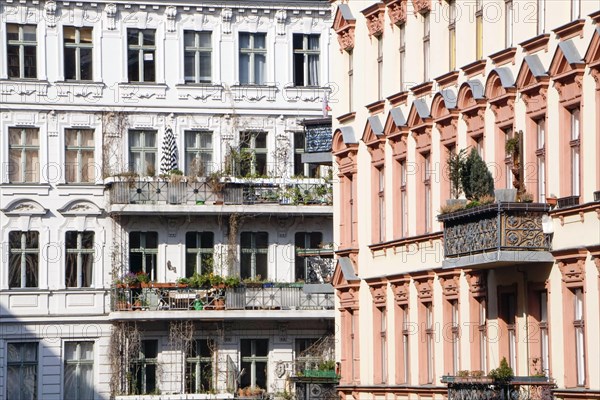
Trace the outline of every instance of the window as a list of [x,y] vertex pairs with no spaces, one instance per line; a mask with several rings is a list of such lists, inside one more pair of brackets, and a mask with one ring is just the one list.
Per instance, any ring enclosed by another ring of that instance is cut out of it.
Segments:
[[133,130],[129,132],[130,160],[130,164],[133,172],[143,176],[154,176],[156,172],[157,144],[157,135],[156,131],[149,131]]
[[487,307],[485,298],[480,298],[477,303],[478,307],[478,323],[477,330],[478,328],[479,350],[479,356],[480,370],[487,372]]
[[508,335],[507,340],[508,340],[507,347],[507,357],[509,365],[514,370],[516,367],[517,356],[516,351],[517,338],[516,337],[516,297],[514,293],[502,293],[500,296],[500,317],[505,325],[507,330]]
[[428,153],[423,155],[424,178],[423,182],[424,188],[424,195],[425,199],[424,206],[425,209],[423,214],[424,222],[425,232],[431,232],[432,228],[431,218],[432,200],[432,192],[431,185],[432,187],[431,176],[431,157],[430,153]]
[[383,35],[377,37],[377,68],[378,90],[378,94],[377,99],[380,100],[383,98],[384,87],[383,89],[384,82],[383,75]]
[[264,278],[268,277],[268,232],[241,232],[241,278],[256,278],[260,277]]
[[479,60],[483,58],[483,0],[476,0],[476,12],[475,16],[476,20],[476,59]]
[[511,47],[513,44],[513,0],[505,0],[505,47]]
[[64,27],[64,74],[66,80],[89,81],[93,80],[92,70],[93,58],[92,28]]
[[94,137],[94,130],[86,129],[65,129],[65,178],[68,183],[83,183],[94,182],[96,178],[95,173],[94,152],[95,148]]
[[378,211],[378,223],[379,227],[378,236],[379,242],[385,242],[385,231],[386,227],[385,214],[385,178],[384,167],[376,168],[377,174],[377,189]]
[[37,399],[38,373],[38,342],[31,342],[29,343],[7,343],[7,376],[6,381],[7,387],[6,398],[13,400],[30,400]]
[[9,288],[19,288],[38,287],[39,253],[39,233],[36,231],[13,231],[9,233]]
[[186,374],[185,378],[186,386],[186,393],[205,393],[214,390],[213,379],[213,353],[214,343],[209,339],[199,339],[193,341],[186,354]]
[[128,58],[128,76],[129,82],[155,82],[155,57],[156,53],[155,38],[155,29],[149,29],[141,30],[139,29],[127,29]]
[[409,383],[410,353],[410,346],[409,341],[410,333],[409,310],[407,305],[401,306],[402,322],[402,354],[402,365],[403,369],[402,383]]
[[545,118],[541,118],[535,121],[537,133],[537,148],[536,152],[537,164],[537,181],[538,201],[543,204],[546,200],[546,187],[545,164]]
[[302,163],[302,154],[304,154],[306,138],[306,134],[305,131],[294,132],[294,175],[299,176],[313,178],[318,178],[319,169],[317,164]]
[[94,232],[83,232],[69,231],[66,233],[65,248],[66,254],[65,277],[65,283],[66,287],[91,287],[93,280],[94,248]]
[[400,91],[403,91],[405,87],[406,72],[405,70],[406,48],[406,35],[405,24],[402,24],[399,28],[399,43],[400,41],[399,48],[399,73]]
[[211,32],[206,32],[184,31],[184,74],[186,83],[211,83],[211,71],[212,55]]
[[580,18],[581,16],[581,0],[571,0],[571,20],[575,20]]
[[39,154],[39,130],[35,128],[9,128],[9,162],[8,169],[9,181],[12,183],[35,183],[39,182],[39,171],[40,167]]
[[427,383],[433,383],[434,379],[434,354],[435,350],[434,345],[434,336],[433,313],[433,309],[432,303],[424,303],[425,311],[425,327],[426,343],[427,365]]
[[459,309],[457,300],[451,300],[450,304],[451,306],[451,324],[452,346],[452,362],[453,374],[457,375],[460,368],[460,338],[459,315]]
[[388,367],[388,360],[387,337],[387,313],[386,308],[379,309],[380,315],[380,324],[379,329],[380,341],[381,363],[380,367],[381,375],[381,383],[387,383]]
[[130,232],[129,239],[129,269],[131,273],[145,272],[150,276],[150,280],[153,281],[157,278],[157,265],[158,243],[158,232]]
[[483,135],[474,138],[475,144],[474,142],[474,146],[477,152],[482,159],[484,159],[484,144]]
[[571,194],[574,196],[579,196],[580,192],[580,172],[581,174],[580,165],[580,110],[578,107],[570,110],[570,122],[571,132],[570,142],[571,180]]
[[351,371],[351,381],[357,381],[357,379],[360,375],[359,358],[359,346],[360,342],[358,336],[359,330],[357,326],[357,317],[353,311],[349,311],[348,313],[350,320],[350,343]]
[[430,14],[429,12],[423,15],[423,40],[422,38],[423,44],[423,81],[428,81],[430,78]]
[[212,137],[212,132],[208,131],[185,131],[185,166],[187,174],[193,176],[205,176],[213,172],[212,157],[213,148]]
[[7,34],[7,69],[9,78],[37,78],[37,44],[36,25],[30,25],[6,24]]
[[448,27],[449,39],[449,70],[452,71],[456,69],[456,0],[451,0],[448,5],[449,9],[449,23]]
[[244,158],[240,166],[242,176],[256,175],[265,176],[267,173],[267,132],[246,131],[240,133],[240,147],[242,152],[249,154],[249,158]]
[[240,45],[239,68],[239,76],[240,84],[245,85],[265,85],[266,65],[266,33],[240,33],[239,37]]
[[408,205],[407,182],[407,166],[406,161],[404,158],[400,163],[400,194],[401,198],[400,199],[401,233],[401,237],[405,237],[408,233]]
[[348,103],[349,101],[348,107],[348,111],[351,112],[353,108],[353,95],[354,91],[353,90],[353,52],[349,50],[348,55]]
[[243,372],[240,378],[240,387],[252,387],[267,388],[267,375],[268,353],[269,342],[268,339],[240,339],[241,349],[241,367]]
[[80,342],[65,342],[64,380],[64,399],[94,400],[94,376],[93,372],[94,358],[93,350],[94,342],[88,341]]
[[318,249],[322,243],[322,232],[297,232],[295,235],[295,247],[296,251],[295,264],[295,277],[296,281],[303,280],[309,283],[320,283],[320,280],[317,274],[317,272],[310,268],[309,257],[301,256],[298,250],[314,249]]
[[214,272],[213,268],[214,236],[213,232],[186,232],[186,277],[190,277],[194,275],[194,273],[202,274]]
[[540,321],[539,325],[540,333],[540,339],[541,368],[541,372],[549,376],[549,354],[548,311],[548,297],[547,292],[543,291],[539,292],[540,312]]
[[156,391],[157,387],[157,366],[158,344],[158,340],[142,340],[140,346],[137,358],[132,360],[131,369],[131,373],[132,379],[129,394],[150,394]]
[[[513,175],[512,171],[513,163],[512,155],[509,151],[505,151],[505,157],[504,162],[505,166],[504,170],[505,178],[505,188],[509,189],[513,188]],[[503,132],[504,143],[504,147],[506,150],[506,145],[508,141],[514,138],[513,127],[509,126],[510,127],[505,127],[500,130]]]
[[305,35],[301,34],[294,34],[293,37],[294,59],[293,63],[294,69],[294,86],[319,86],[319,53],[320,55],[319,44],[320,36],[316,34]]
[[583,290],[582,288],[576,288],[573,293],[574,307],[574,319],[573,324],[575,332],[575,347],[577,382],[577,386],[585,386],[586,381],[585,377],[586,373],[585,364],[585,345],[584,322],[584,318],[583,309],[584,305]]
[[546,0],[537,0],[537,34],[543,34],[545,31],[545,6]]

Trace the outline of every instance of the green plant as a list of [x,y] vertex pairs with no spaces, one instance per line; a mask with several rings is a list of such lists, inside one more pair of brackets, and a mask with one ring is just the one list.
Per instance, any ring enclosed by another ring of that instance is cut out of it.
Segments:
[[440,207],[440,214],[445,214],[453,212],[462,210],[466,208],[466,202],[465,204],[461,203],[455,203],[457,204],[444,205]]
[[533,195],[527,192],[526,192],[521,195],[521,201],[527,203],[533,202]]
[[146,273],[142,271],[141,271],[136,274],[136,278],[139,283],[148,283],[150,280],[149,275]]
[[330,371],[335,370],[336,364],[334,360],[327,360],[319,363],[318,369],[321,371]]
[[466,198],[470,200],[479,200],[482,196],[487,195],[493,196],[494,192],[494,181],[492,176],[484,161],[481,158],[476,150],[472,149],[461,170],[461,179],[462,185]]
[[178,169],[172,169],[170,172],[171,175],[183,175],[183,171],[182,171]]
[[228,287],[234,288],[239,286],[240,285],[240,281],[239,277],[235,276],[229,276],[224,279],[225,286]]
[[464,167],[466,154],[466,149],[462,149],[458,152],[448,151],[447,168],[448,166],[448,177],[450,181],[451,185],[451,195],[454,199],[458,199],[463,190],[461,179],[461,172]]
[[484,377],[485,374],[484,373],[482,370],[474,370],[470,372],[470,376],[474,378],[480,378]]
[[514,157],[514,156],[518,156],[520,153],[520,138],[518,132],[515,136],[507,140],[505,144],[505,148],[506,152],[510,154]]
[[498,368],[494,369],[490,371],[489,376],[498,382],[502,383],[506,383],[510,381],[514,377],[514,373],[512,369],[509,365],[505,357],[503,357]]
[[457,376],[460,377],[469,377],[470,374],[468,370],[460,370],[457,372]]

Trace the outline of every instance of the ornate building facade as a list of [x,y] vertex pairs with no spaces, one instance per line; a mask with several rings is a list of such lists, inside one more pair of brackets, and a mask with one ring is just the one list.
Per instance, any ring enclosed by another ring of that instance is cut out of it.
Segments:
[[[600,3],[589,1],[428,1],[386,0],[382,2],[335,2],[334,28],[339,46],[332,46],[332,63],[340,75],[340,101],[334,108],[333,149],[338,178],[334,186],[334,235],[338,260],[334,277],[336,292],[337,355],[341,368],[340,396],[345,399],[397,399],[490,398],[495,395],[490,375],[505,358],[515,376],[509,389],[529,398],[587,399],[600,398],[600,369],[597,361],[600,300],[600,82]],[[496,198],[485,196],[469,202],[452,174],[452,162],[462,149],[485,161],[493,180]]]
[[280,394],[293,391],[288,379],[315,361],[308,350],[318,339],[333,332],[333,290],[331,286],[332,226],[331,184],[327,167],[301,162],[306,149],[303,120],[322,116],[322,99],[332,91],[329,75],[330,6],[320,1],[218,2],[172,1],[118,2],[7,1],[0,3],[0,234],[3,242],[0,275],[0,399],[103,399],[162,394],[163,398],[226,398],[265,392]]

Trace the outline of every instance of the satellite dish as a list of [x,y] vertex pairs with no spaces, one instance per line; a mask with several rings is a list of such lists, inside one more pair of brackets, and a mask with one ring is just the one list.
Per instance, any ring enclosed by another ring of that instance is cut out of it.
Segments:
[[552,218],[548,215],[543,215],[542,218],[542,229],[544,234],[550,234],[554,233],[553,222]]

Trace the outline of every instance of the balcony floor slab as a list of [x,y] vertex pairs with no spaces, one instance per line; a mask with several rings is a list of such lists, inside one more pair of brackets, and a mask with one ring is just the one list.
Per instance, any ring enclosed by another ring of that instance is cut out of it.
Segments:
[[443,260],[442,269],[465,268],[479,268],[484,269],[502,267],[513,265],[545,263],[554,263],[554,258],[550,252],[544,251],[517,251],[502,250],[498,251],[474,254],[453,258],[447,258]]

